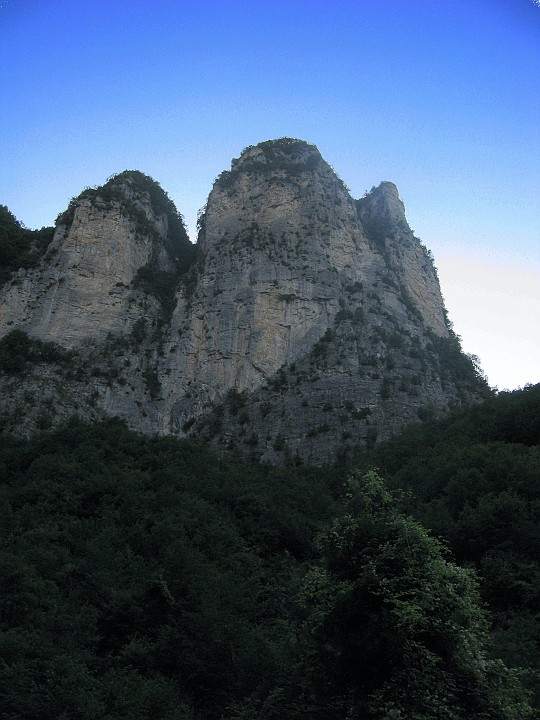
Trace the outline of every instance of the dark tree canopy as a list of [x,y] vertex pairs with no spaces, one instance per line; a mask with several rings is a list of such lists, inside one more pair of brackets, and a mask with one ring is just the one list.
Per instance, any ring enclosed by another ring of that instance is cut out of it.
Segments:
[[[0,433],[0,718],[4,720],[95,719],[286,720],[518,720],[532,716],[522,682],[538,693],[540,630],[538,611],[540,597],[538,387],[502,395],[442,422],[429,422],[357,459],[365,467],[350,477],[350,468],[271,468],[237,463],[188,442],[137,435],[115,420],[90,425],[74,420],[58,430],[21,441]],[[16,382],[19,363],[36,363],[59,349],[15,332],[3,338],[0,357],[9,382]],[[243,399],[231,393],[227,403],[238,413]],[[376,463],[380,473],[366,470]]]
[[45,227],[39,230],[29,230],[23,226],[5,206],[0,205],[0,284],[9,279],[11,273],[21,268],[30,268],[36,265],[53,238],[54,228],[50,227]]
[[381,719],[400,718],[464,720],[473,718],[514,719],[530,717],[530,710],[517,675],[499,661],[488,659],[488,618],[480,603],[477,580],[473,571],[458,567],[447,559],[447,549],[417,521],[401,512],[379,476],[373,470],[362,477],[357,474],[348,482],[347,512],[335,520],[321,538],[323,561],[308,577],[304,590],[306,601],[311,608],[308,624],[314,641],[314,687],[324,714],[330,707],[340,717]]

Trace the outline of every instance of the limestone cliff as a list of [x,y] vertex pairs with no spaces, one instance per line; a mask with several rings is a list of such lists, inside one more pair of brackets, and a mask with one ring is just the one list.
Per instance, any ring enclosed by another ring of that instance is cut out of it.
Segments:
[[268,462],[303,461],[321,464],[392,433],[409,422],[475,399],[487,390],[448,329],[436,272],[429,253],[410,231],[396,187],[387,181],[356,202],[314,145],[288,138],[248,147],[216,181],[208,199],[196,248],[189,246],[180,217],[158,185],[139,173],[122,173],[101,188],[83,193],[59,219],[53,241],[38,269],[17,272],[0,294],[0,335],[19,327],[38,341],[52,341],[75,352],[68,369],[61,370],[63,401],[49,363],[33,363],[32,372],[3,380],[8,407],[18,406],[18,424],[4,420],[5,428],[30,430],[40,415],[23,394],[35,399],[47,387],[50,423],[76,410],[84,416],[118,415],[142,431],[191,436]]
[[147,188],[152,188],[152,182],[146,179],[141,183],[142,174],[125,172],[115,177],[102,188],[83,192],[58,219],[54,237],[39,267],[31,270],[20,270],[3,291],[0,302],[0,326],[3,335],[9,326],[18,326],[34,336],[56,342],[64,347],[77,347],[92,341],[103,342],[108,334],[127,333],[141,316],[141,303],[148,304],[148,297],[137,291],[135,282],[141,269],[151,265],[164,272],[173,272],[174,266],[173,251],[167,238],[172,214],[153,206],[152,197]]
[[387,268],[394,273],[400,285],[402,295],[408,298],[421,312],[426,326],[441,336],[448,337],[446,314],[437,275],[431,254],[415,237],[406,220],[404,205],[399,197],[397,187],[392,182],[382,182],[378,187],[372,188],[371,192],[356,202],[359,217],[366,233],[374,245],[374,250],[384,257]]

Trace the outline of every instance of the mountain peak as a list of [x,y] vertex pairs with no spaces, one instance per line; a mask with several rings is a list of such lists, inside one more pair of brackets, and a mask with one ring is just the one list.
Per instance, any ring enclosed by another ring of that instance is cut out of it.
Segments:
[[314,145],[294,138],[278,138],[247,147],[214,184],[202,219],[195,263],[179,213],[157,182],[138,171],[123,171],[98,188],[84,190],[60,220],[50,249],[35,269],[18,273],[0,291],[0,336],[18,329],[38,341],[54,342],[77,355],[77,371],[60,367],[57,371],[44,362],[16,385],[0,377],[0,392],[10,399],[5,408],[26,407],[27,429],[45,412],[59,420],[76,411],[85,418],[115,414],[143,432],[189,436],[274,464],[296,460],[320,465],[398,431],[403,425],[478,398],[484,390],[448,328],[437,276],[428,254],[406,224],[404,207],[394,183],[384,182],[356,202]]
[[304,172],[311,172],[326,167],[330,172],[331,169],[323,159],[317,147],[299,139],[284,137],[273,140],[265,141],[255,145],[246,147],[238,158],[232,159],[231,170],[222,172],[216,182],[217,186],[223,189],[230,187],[234,182],[245,174],[256,173],[264,175],[275,174],[285,174],[292,178],[298,176]]
[[360,216],[363,220],[371,220],[374,216],[379,221],[389,221],[396,224],[406,224],[405,208],[395,184],[389,181],[383,181],[377,186],[372,188],[370,192],[365,195],[357,201],[357,205]]
[[318,161],[322,160],[319,150],[316,146],[295,138],[285,137],[282,138],[265,141],[253,146],[249,146],[242,151],[240,158],[233,160],[232,168],[241,167],[246,164],[250,165],[254,163],[266,164],[295,163],[305,163],[309,160],[314,158]]

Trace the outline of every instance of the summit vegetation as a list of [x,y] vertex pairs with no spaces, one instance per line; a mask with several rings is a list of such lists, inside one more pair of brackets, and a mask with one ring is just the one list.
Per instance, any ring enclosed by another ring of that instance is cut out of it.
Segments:
[[540,631],[540,385],[497,396],[440,421],[429,421],[355,458],[353,464],[321,468],[244,465],[188,441],[142,436],[115,420],[89,425],[75,419],[61,428],[23,441],[0,435],[2,522],[0,526],[0,717],[6,720],[84,719],[311,720],[342,718],[373,720],[518,720],[539,717]]
[[45,227],[38,230],[30,230],[24,227],[5,206],[0,205],[0,285],[9,279],[12,273],[22,268],[30,268],[35,267],[47,249],[54,235],[54,227]]
[[309,144],[304,141],[293,138],[284,137],[276,140],[261,142],[256,147],[261,152],[255,157],[250,157],[248,152],[256,146],[247,146],[242,152],[241,157],[233,160],[231,171],[223,171],[216,180],[216,185],[222,189],[230,188],[239,176],[245,173],[255,172],[262,175],[266,175],[280,171],[287,174],[288,179],[300,176],[303,172],[313,172],[324,164],[317,147]]

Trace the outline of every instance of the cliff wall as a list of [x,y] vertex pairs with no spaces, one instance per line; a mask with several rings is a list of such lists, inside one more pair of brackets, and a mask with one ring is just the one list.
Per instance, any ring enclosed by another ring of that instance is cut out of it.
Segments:
[[[50,363],[33,363],[32,372],[19,376],[16,390],[12,376],[3,380],[9,407],[19,407],[17,424],[4,418],[5,429],[29,431],[44,414],[23,396],[35,398],[48,388],[50,423],[66,417],[77,404],[79,413],[90,418],[116,414],[141,431],[194,437],[262,461],[325,463],[393,433],[406,424],[477,399],[487,390],[449,330],[436,272],[430,255],[409,228],[396,186],[386,181],[356,202],[314,145],[290,138],[248,147],[216,181],[208,199],[196,248],[189,247],[182,223],[163,192],[141,173],[122,173],[102,188],[82,194],[59,219],[53,242],[37,269],[17,272],[0,293],[0,336],[18,327],[38,342],[51,341],[75,353],[71,366],[52,373]],[[64,401],[54,383],[61,376]]]

